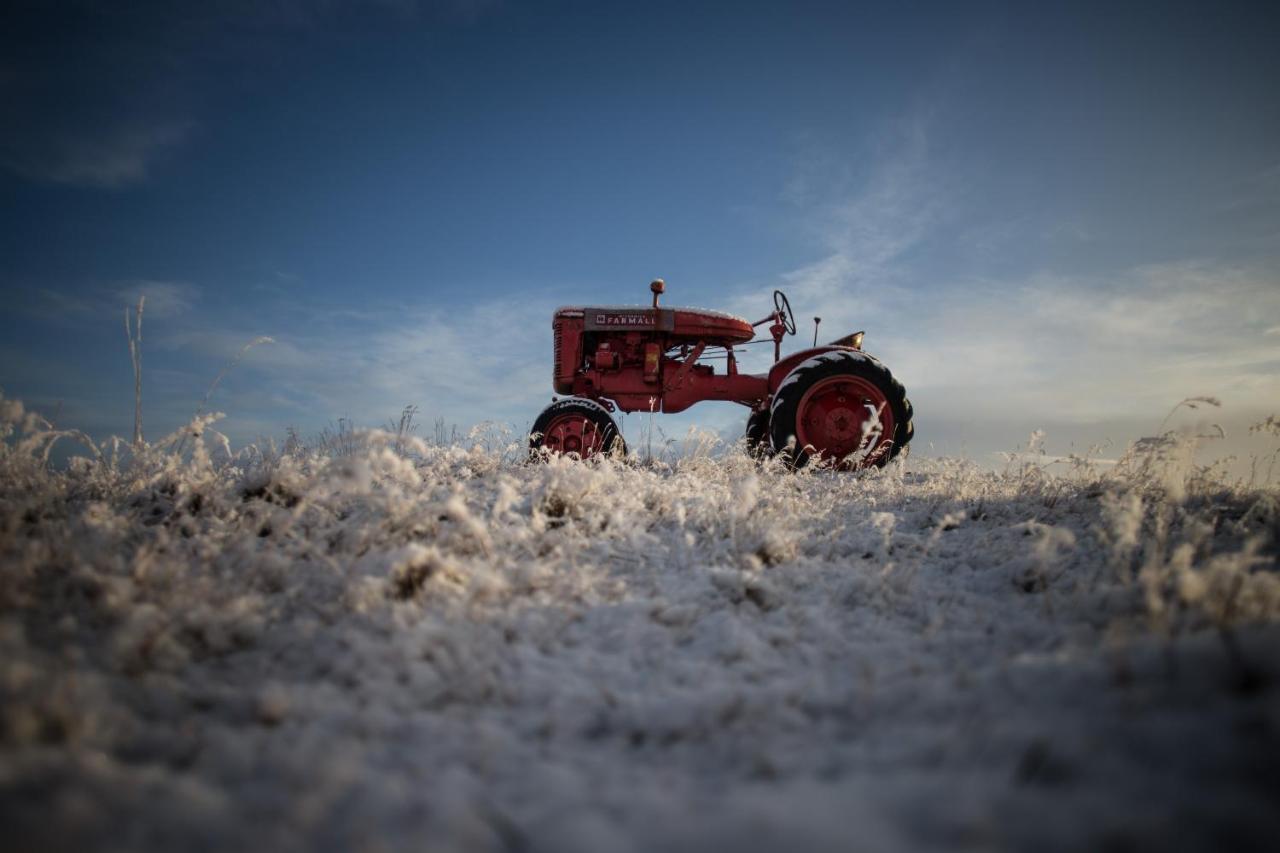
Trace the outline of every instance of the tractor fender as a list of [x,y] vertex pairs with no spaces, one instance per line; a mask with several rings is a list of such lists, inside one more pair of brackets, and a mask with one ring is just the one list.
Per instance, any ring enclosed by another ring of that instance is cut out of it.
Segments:
[[873,362],[879,363],[878,359],[863,351],[852,347],[831,345],[825,345],[802,350],[786,356],[774,364],[768,375],[768,389],[771,397],[776,394],[779,387],[796,367],[805,362],[831,352],[852,353]]

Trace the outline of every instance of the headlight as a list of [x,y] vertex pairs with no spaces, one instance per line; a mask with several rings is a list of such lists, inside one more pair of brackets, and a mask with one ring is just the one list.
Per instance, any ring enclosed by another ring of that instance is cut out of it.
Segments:
[[843,346],[861,350],[865,331],[859,331],[836,340],[831,343],[835,346]]

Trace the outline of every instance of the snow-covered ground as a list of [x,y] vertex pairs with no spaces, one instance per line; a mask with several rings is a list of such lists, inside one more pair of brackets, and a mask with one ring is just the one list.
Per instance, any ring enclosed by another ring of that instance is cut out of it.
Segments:
[[548,851],[922,849],[1237,849],[1269,847],[1280,832],[1280,650],[1280,492],[1227,484],[1190,462],[1190,440],[1171,435],[1137,445],[1119,466],[1051,473],[1031,455],[994,474],[960,461],[916,459],[871,474],[789,473],[731,450],[696,446],[664,463],[523,463],[521,448],[490,432],[459,448],[370,434],[339,448],[228,456],[207,424],[201,435],[52,472],[41,460],[49,435],[13,401],[0,401],[7,438],[0,455],[0,828],[6,849],[511,850]]

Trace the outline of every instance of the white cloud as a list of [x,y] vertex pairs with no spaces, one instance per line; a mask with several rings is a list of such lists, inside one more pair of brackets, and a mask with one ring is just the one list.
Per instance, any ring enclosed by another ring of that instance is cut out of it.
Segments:
[[1190,263],[1142,267],[1105,279],[1043,275],[1025,283],[1007,282],[971,288],[961,286],[946,294],[903,304],[885,318],[884,355],[911,386],[955,415],[986,418],[1034,413],[1056,420],[1097,423],[1122,415],[1152,417],[1190,394],[1216,394],[1240,409],[1260,410],[1280,397],[1280,344],[1265,335],[1266,322],[1280,318],[1280,280],[1264,272]]

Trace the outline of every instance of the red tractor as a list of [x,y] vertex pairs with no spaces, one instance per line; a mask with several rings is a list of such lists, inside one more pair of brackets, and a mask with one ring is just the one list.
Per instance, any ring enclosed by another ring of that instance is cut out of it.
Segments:
[[[774,311],[755,323],[728,314],[700,309],[658,307],[665,284],[660,279],[651,283],[652,308],[629,306],[564,307],[554,313],[554,389],[559,394],[572,395],[553,403],[539,415],[530,432],[531,453],[565,453],[584,458],[626,448],[610,412],[679,412],[702,400],[734,401],[751,409],[746,426],[746,441],[751,452],[784,454],[789,464],[799,467],[819,458],[846,470],[885,464],[904,449],[913,436],[912,407],[903,387],[880,361],[862,351],[862,331],[823,345],[814,347],[781,357],[782,337],[796,334],[795,318],[785,294],[774,291]],[[734,349],[753,342],[756,328],[767,323],[774,346],[774,365],[765,375],[739,373]],[[709,358],[724,362],[725,372],[717,373]]]

